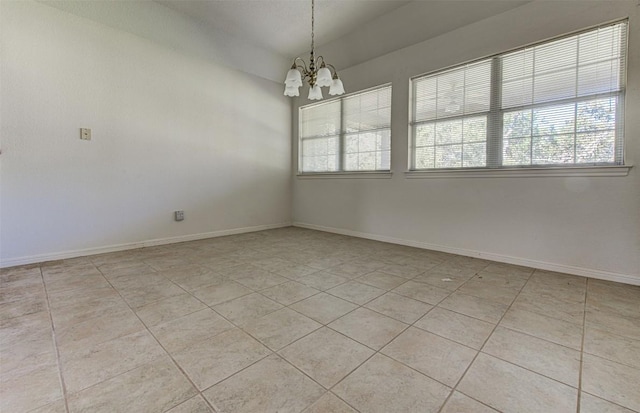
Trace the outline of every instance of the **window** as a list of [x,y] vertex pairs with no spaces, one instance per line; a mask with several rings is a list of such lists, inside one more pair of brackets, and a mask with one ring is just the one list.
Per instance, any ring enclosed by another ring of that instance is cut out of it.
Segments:
[[336,172],[390,171],[390,152],[391,94],[391,86],[387,85],[368,91],[350,95],[337,99],[300,108],[299,145],[299,171],[303,173]]
[[491,60],[485,60],[414,81],[413,141],[414,147],[414,169],[421,169],[463,167],[482,167],[486,165],[487,129],[491,96]]
[[451,168],[488,168],[549,166],[623,165],[623,109],[627,23],[620,22],[556,40],[542,43],[434,74],[412,79],[411,154],[411,170]]

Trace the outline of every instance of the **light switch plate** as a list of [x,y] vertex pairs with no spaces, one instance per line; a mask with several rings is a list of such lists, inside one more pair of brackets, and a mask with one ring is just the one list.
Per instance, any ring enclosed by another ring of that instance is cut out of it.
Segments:
[[81,128],[80,131],[80,139],[85,140],[91,140],[91,129],[89,128]]

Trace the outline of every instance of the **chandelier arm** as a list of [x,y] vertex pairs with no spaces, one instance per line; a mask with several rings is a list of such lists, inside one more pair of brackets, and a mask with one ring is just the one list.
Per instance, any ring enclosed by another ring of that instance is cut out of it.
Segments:
[[[306,63],[303,58],[297,57],[294,60],[294,64],[296,67],[294,68],[301,69],[302,69],[303,73],[304,74],[305,74],[309,71],[308,70]],[[301,65],[297,64],[298,60],[299,61],[303,64]]]
[[[333,70],[333,74],[336,75],[337,75],[337,69],[332,65],[333,64],[325,63],[327,67],[328,67]],[[323,60],[324,62],[324,59]]]

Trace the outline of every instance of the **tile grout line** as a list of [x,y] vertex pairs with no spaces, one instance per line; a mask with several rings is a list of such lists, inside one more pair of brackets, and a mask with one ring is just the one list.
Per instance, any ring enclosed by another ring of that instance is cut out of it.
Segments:
[[[162,275],[162,271],[156,271],[153,273],[162,276],[164,277],[162,278],[168,279],[175,284],[176,284],[175,281],[172,280],[167,277]],[[361,277],[369,273],[369,272],[366,273],[361,274],[363,275],[359,275],[355,278],[349,279],[348,278],[345,282],[353,281],[359,277]],[[366,303],[360,305],[353,310],[354,312],[357,308],[364,307],[368,302],[372,301],[378,297],[374,297]],[[193,295],[190,291],[186,291],[185,289],[178,285],[178,287],[185,291],[188,294],[193,296]],[[382,295],[390,291],[391,290],[382,289],[385,290],[385,293],[381,294]],[[241,326],[238,326],[243,332],[244,330]],[[162,299],[156,300],[154,302],[160,301],[164,298],[160,298]],[[406,280],[405,282],[409,281],[411,279],[404,279]],[[427,271],[423,272],[417,275],[423,274]],[[260,290],[254,292],[259,293],[260,293]],[[133,310],[130,306],[128,307],[134,311],[135,314],[135,310]],[[124,298],[120,293],[119,295],[124,299]],[[372,270],[372,272],[378,271],[376,270]],[[113,286],[109,281],[109,284],[113,287]],[[211,308],[214,311],[211,307],[207,305],[207,307]],[[292,279],[292,281],[297,281],[294,279]],[[317,294],[318,294],[321,292],[319,291]],[[231,323],[234,325],[235,325],[235,323]],[[145,325],[146,328],[146,324],[142,323]],[[198,299],[198,300],[202,302],[202,301]],[[126,300],[124,300],[125,302],[126,304]],[[335,285],[334,287],[331,288],[335,288]],[[354,304],[358,305],[357,303]],[[118,291],[117,288],[116,291]],[[268,297],[267,297],[267,298],[271,299]],[[247,333],[247,334],[251,335],[248,333]],[[433,268],[435,267],[430,267]],[[151,304],[153,303],[148,303]],[[294,303],[290,304],[291,305]],[[287,307],[289,306],[284,306]],[[106,280],[108,281],[110,280]],[[307,298],[309,298],[308,296]],[[309,334],[311,334],[310,332]],[[415,279],[415,276],[414,277]],[[196,298],[197,300],[197,297]],[[127,304],[128,306],[128,303]],[[147,328],[148,330],[148,327]],[[246,331],[245,332],[246,334]]]
[[[473,278],[473,276],[460,285],[454,290],[449,292],[449,294],[441,300],[439,300],[437,304],[433,305],[429,303],[425,303],[433,306],[428,311],[412,323],[402,323],[406,324],[406,327],[386,343],[384,344],[377,350],[351,337],[347,336],[339,331],[335,330],[327,325],[330,323],[327,323],[326,327],[339,334],[364,346],[374,351],[372,355],[359,364],[336,383],[328,391],[335,395],[333,389],[337,386],[353,373],[356,370],[366,363],[368,361],[378,354],[382,355],[381,356],[389,358],[399,363],[413,371],[419,374],[437,382],[448,388],[452,388],[446,384],[427,375],[406,364],[391,357],[381,352],[385,347],[406,331],[435,308],[443,301],[455,292],[467,282]],[[350,312],[345,314],[338,318],[338,319],[343,317],[348,314],[353,312],[360,308],[369,309],[364,306],[370,302],[378,298],[380,296],[373,298]],[[417,275],[410,279],[407,279],[404,284],[425,273],[447,262],[447,260]],[[454,390],[453,387],[448,396],[443,403],[439,409],[442,409],[453,392]],[[478,273],[483,270],[477,270],[474,275],[474,277]],[[377,313],[390,318],[394,320],[393,318],[380,313],[376,312]],[[346,401],[336,395],[338,397],[346,403]],[[487,266],[491,264],[487,264],[483,269],[487,267]],[[387,290],[388,294],[391,290]],[[406,298],[411,298],[409,297],[402,296]],[[423,332],[425,330],[419,329]],[[375,272],[375,270],[370,272]],[[426,284],[430,286],[430,284]],[[474,349],[475,351],[479,351]],[[349,406],[351,406],[348,402]],[[369,310],[372,311],[376,310]]]
[[[570,387],[574,389],[578,390],[578,387],[568,384],[557,379],[546,375],[542,373],[535,371],[511,361],[502,358],[488,353],[482,353],[512,365],[519,368],[523,369],[535,374],[546,378],[556,382],[562,385]],[[538,337],[534,335],[518,331],[508,327],[500,326],[503,328],[544,341],[578,352],[581,351],[570,347],[550,341],[546,339]],[[561,321],[565,320],[549,317]],[[491,337],[489,336],[485,342]],[[515,303],[515,297],[514,300]]]
[[[358,412],[360,411],[331,391],[332,389],[352,373],[369,360],[376,355],[379,351],[372,348],[352,338],[347,336],[340,332],[328,326],[331,323],[336,320],[332,320],[327,324],[319,323],[322,326],[310,332],[288,344],[276,351],[274,351],[269,348],[265,346],[268,349],[274,354],[276,355],[288,364],[300,372],[314,382],[318,384],[321,388],[326,389],[322,397],[328,393],[332,394],[344,402]],[[279,354],[279,350],[280,351],[292,344],[318,331],[323,327],[327,328],[334,332],[343,336],[344,337],[368,348],[374,352],[371,356],[367,358],[350,371],[340,380],[328,389],[311,377],[305,372],[293,364],[283,356]],[[349,302],[358,306],[352,310],[351,310],[337,318],[338,319],[347,315],[361,308],[366,308],[363,306],[378,298],[380,296],[376,296],[363,304],[359,304],[346,300],[345,301]],[[236,372],[230,376],[211,386],[204,390],[205,391],[209,389],[217,384],[226,380],[234,376],[242,371],[263,360],[268,356],[263,358],[240,370]],[[372,270],[372,271],[365,273],[354,278],[349,278],[344,282],[335,286],[331,287],[330,289],[354,280],[360,277],[364,276],[378,270]],[[287,308],[308,318],[310,318],[290,307],[296,303],[305,299],[302,299],[282,308]],[[260,340],[244,330],[239,324],[237,327],[244,332],[262,344]],[[321,293],[325,293],[336,298],[343,299],[343,298],[335,296],[325,291],[319,290],[320,291],[312,296],[317,295]],[[405,331],[411,326],[409,325],[406,327],[389,341],[390,342]],[[260,293],[262,290],[254,292],[269,298]],[[388,343],[385,343],[380,349],[384,348]],[[386,292],[380,295],[387,294],[390,290],[386,290]],[[312,404],[310,404],[307,408],[317,401],[316,399]],[[266,316],[273,313],[274,312],[264,315]],[[382,313],[381,315],[388,317]],[[415,370],[411,367],[407,366],[413,370]],[[423,373],[417,372],[421,375]],[[405,283],[410,280],[409,278]],[[417,275],[423,274],[423,272]],[[431,307],[435,309],[435,306]],[[311,296],[306,298],[311,298]],[[214,309],[210,307],[212,310]]]
[[[154,271],[149,273],[150,274],[161,276],[174,284],[179,288],[183,290],[186,293],[192,296],[197,300],[201,302],[206,306],[236,327],[259,342],[261,341],[256,338],[249,333],[245,331],[243,327],[232,322],[222,315],[220,314],[216,311],[212,307],[205,303],[197,297],[194,296],[191,291],[186,290],[181,286],[171,279],[163,275],[162,272],[165,270],[156,270],[158,269],[152,267]],[[113,290],[115,290],[122,299],[123,301],[127,306],[136,316],[142,323],[149,333],[153,336],[156,341],[158,341],[156,337],[155,336],[143,321],[137,316],[137,312],[132,308],[124,297],[117,288],[115,288],[109,279],[105,276],[104,275],[100,269],[96,267],[97,269],[106,280]],[[169,356],[172,360],[177,366],[180,371],[184,374],[189,381],[203,398],[204,398],[208,405],[210,405],[208,399],[207,399],[202,395],[202,391],[200,391],[196,385],[192,382],[186,373],[180,367],[175,361],[169,352],[158,342],[158,343]],[[263,359],[270,356],[268,355],[259,360],[244,368],[220,381],[221,382],[235,375],[257,363],[260,361],[265,360]],[[357,307],[348,313],[355,311],[359,308],[366,308],[363,306],[379,297],[375,297],[361,305],[360,305],[356,303],[352,303],[358,305],[358,307]],[[96,385],[101,383],[112,378],[119,376],[135,369],[136,368],[141,367],[139,366],[138,366],[131,369],[116,375],[108,379],[107,379],[95,384]],[[276,352],[265,346],[271,353],[270,355],[276,354],[277,356],[281,358],[289,364],[291,364],[290,362]],[[372,270],[372,271],[359,275],[355,278],[348,279],[343,283],[339,285],[341,285],[350,281],[354,281],[357,277],[361,277],[372,272],[378,271],[376,270]],[[309,377],[306,373],[302,372],[299,368],[294,365],[291,366],[295,368],[315,382],[317,383],[313,378]],[[147,304],[152,304],[156,302],[160,301],[164,299],[170,298],[170,296],[166,297],[155,300]],[[335,332],[344,336],[343,334],[332,329],[326,325],[319,323],[322,326],[324,326],[330,329]],[[253,290],[254,292],[253,293],[256,293],[261,295],[271,300],[271,298],[267,297],[260,293],[261,290],[255,291],[257,290]],[[319,327],[319,328],[305,335],[304,337],[316,331],[320,328],[322,328],[323,327]],[[221,277],[226,278],[230,281],[231,281],[235,282],[236,281],[224,276]],[[378,352],[374,349],[370,349],[374,351],[372,357]],[[361,343],[358,343],[368,348],[371,348]],[[280,275],[279,274],[266,270],[269,272],[278,275]],[[405,327],[405,329],[401,331],[398,335],[405,331],[406,329]],[[274,312],[279,310],[276,310],[270,313],[266,314],[265,315],[265,316]],[[313,294],[316,295],[323,291],[319,290],[317,294]],[[204,391],[214,386],[211,386],[206,389],[202,390]],[[288,306],[284,306],[280,309],[284,308],[288,308]],[[212,407],[214,411],[217,411],[213,407],[214,406],[209,406]],[[353,340],[352,338],[345,336],[346,337],[352,340]],[[331,391],[329,389],[325,394]],[[364,363],[364,362],[359,365],[359,366],[355,368],[357,369],[360,365]],[[289,280],[293,281],[297,280],[291,279]],[[405,279],[408,280],[404,282],[406,282],[410,280],[411,279]],[[131,276],[129,275],[121,275],[124,276]],[[233,300],[227,300],[229,301],[224,301],[226,302],[231,301]],[[212,269],[209,267],[204,267],[210,269]],[[324,388],[324,386],[317,384]],[[418,275],[425,273],[423,272],[419,274]],[[293,303],[289,305],[292,305],[296,303]],[[391,290],[386,290],[386,291],[387,292]],[[96,265],[92,263],[92,265],[94,265],[95,266]],[[252,293],[250,293],[246,294],[248,295]],[[343,298],[337,297],[338,298],[342,299]],[[202,341],[206,340],[205,338],[204,340],[200,340]],[[88,387],[94,387],[92,386],[94,385],[90,386]],[[118,278],[120,277],[116,277],[114,278]],[[334,321],[336,320],[332,320],[332,322]],[[331,288],[335,288],[335,285],[334,287]],[[291,309],[294,311],[296,310]],[[385,316],[384,314],[381,315]],[[303,337],[299,338],[302,339]],[[355,341],[357,342],[357,340],[354,340]],[[387,342],[385,345],[388,344]],[[309,298],[311,297],[306,297]],[[298,300],[301,301],[303,300]],[[409,327],[408,325],[407,328]],[[394,339],[390,340],[391,341]]]
[[42,271],[42,267],[39,265],[40,274],[42,282],[46,297],[47,306],[47,310],[51,326],[51,331],[52,339],[56,355],[56,359],[60,383],[66,412],[69,413],[68,396],[63,374],[62,371],[62,362],[60,356],[60,352],[58,347],[57,338],[55,327],[51,310],[49,295],[46,283],[44,279],[44,275]]
[[[578,348],[571,347],[565,344],[561,344],[547,339],[545,338],[539,337],[533,334],[518,330],[513,327],[501,326],[503,328],[532,338],[540,340],[562,347],[566,349],[575,351],[580,352]],[[575,326],[579,326],[576,323]],[[495,356],[491,355],[494,357],[499,358]],[[541,374],[540,372],[536,374]],[[553,379],[557,381],[559,380]],[[525,311],[527,310],[522,310]],[[570,386],[573,387],[575,386]]]
[[[404,332],[427,314],[440,305],[440,303],[457,291],[464,285],[468,282],[472,280],[476,275],[482,271],[483,270],[478,270],[475,274],[454,290],[449,292],[447,296],[442,300],[439,301],[438,304],[431,306],[433,307],[423,315],[416,320],[415,322],[410,324],[406,323],[404,323],[409,325],[399,333],[392,339],[388,342],[391,342],[396,339],[399,335],[403,334]],[[349,312],[342,315],[341,317],[343,317],[348,314],[360,308],[364,308],[382,315],[382,316],[389,317],[389,316],[385,314],[380,313],[376,310],[368,309],[368,308],[364,306],[370,303],[370,302],[375,300],[381,296],[382,296],[389,293],[393,293],[393,292],[392,288],[391,290],[385,288],[381,288],[384,292],[379,296],[375,297],[363,304],[361,304],[353,303],[357,305],[358,306]],[[520,289],[515,297],[511,302],[511,303],[501,318],[494,327],[492,331],[489,335],[485,341],[485,342],[481,348],[484,347],[484,346],[495,330],[500,323],[505,314],[507,313],[516,299],[520,294],[522,290],[526,285],[531,277],[535,272],[536,271],[532,271],[529,275],[529,278],[527,279],[527,283],[521,288]],[[323,292],[329,295],[334,296],[331,294],[326,292],[326,289],[325,291],[318,289],[319,291],[311,296],[302,299],[288,305],[284,305],[281,309],[286,308],[288,308],[298,313],[295,309],[289,307],[299,302],[317,295]],[[269,349],[270,351],[270,355],[276,354],[277,355],[283,359],[288,362],[289,361],[285,359],[277,353],[279,351],[291,344],[309,335],[314,333],[315,332],[319,330],[317,329],[316,329],[308,333],[304,336],[288,344],[279,350],[275,351]],[[214,309],[210,306],[205,303],[201,300],[194,296],[192,292],[188,291],[179,285],[177,286],[182,289],[184,291],[189,295],[196,298],[199,301],[206,305],[206,307],[210,309],[221,316],[224,320],[230,321],[220,314]],[[451,260],[446,260],[441,263],[432,267],[425,271],[417,275],[412,278],[406,279],[403,283],[403,284],[414,279],[420,275],[423,274],[428,273],[428,272],[445,263],[450,261]],[[371,272],[360,275],[354,278],[348,278],[347,280],[342,283],[332,287],[330,288],[334,288],[338,286],[351,281],[358,282],[363,284],[367,284],[357,280],[360,278],[365,276]],[[390,343],[387,343],[381,347],[380,350],[374,350],[374,354],[368,359],[359,365],[353,370],[346,375],[343,379],[347,377],[354,371],[358,368],[377,353],[381,351],[385,346],[389,344]],[[265,289],[259,290],[255,290],[251,289],[255,293],[259,294],[264,297],[265,297],[270,300],[274,300],[272,298],[268,297],[261,292]],[[231,322],[231,324],[238,328],[242,331],[250,336],[255,339],[252,335],[246,332],[243,327]],[[303,284],[297,279],[291,278],[284,276],[283,277],[288,279],[289,280],[282,283],[291,282],[297,282]],[[319,323],[322,326],[318,328],[326,327],[334,331],[336,331],[327,326],[327,325],[336,320],[333,320],[327,324]],[[241,370],[226,378],[220,381],[221,382],[244,370],[251,366],[247,366],[246,368]],[[170,297],[164,297],[149,303],[147,304],[151,304],[168,298]],[[445,401],[445,405],[447,401],[451,396],[455,390],[455,386],[452,390],[452,391]],[[137,312],[131,308],[126,300],[124,300],[127,305],[136,315],[137,317]],[[153,335],[150,330],[142,320],[138,317],[148,331]],[[331,393],[335,395],[332,391],[333,386],[331,389],[327,390],[324,394]],[[172,283],[177,284],[176,282],[171,279],[167,277],[163,277],[165,278],[172,282]],[[173,359],[168,351],[160,344],[167,354],[169,354],[172,359],[173,361]],[[314,272],[327,271],[327,269],[319,269]],[[456,385],[457,386],[462,379],[466,373],[466,370],[465,372],[461,378]],[[178,367],[182,373],[186,376],[186,374],[178,365]],[[278,275],[280,275],[280,274],[266,270],[265,271]],[[423,283],[430,286],[437,287],[437,286],[427,283]],[[475,357],[482,351],[480,350],[479,350],[473,349],[478,352]],[[359,343],[358,341],[351,338],[347,336],[344,337],[346,337]],[[417,372],[430,378],[432,377],[426,375],[423,373]],[[293,262],[300,265],[305,265],[294,261]],[[584,327],[583,329],[583,344],[584,342]],[[295,365],[291,365],[298,370],[300,370]],[[273,313],[272,311],[271,313],[265,314],[263,317]],[[263,357],[263,359],[259,360],[252,364],[252,365],[264,359]],[[482,297],[477,297],[486,300],[488,300],[486,298]],[[409,299],[413,299],[410,297],[402,296]],[[476,318],[471,316],[465,315],[468,317],[474,318],[475,319]],[[413,370],[418,371],[408,366],[407,367]],[[305,375],[315,382],[313,379],[305,374]],[[119,295],[123,298],[120,294],[118,290],[116,289]],[[199,395],[203,393],[198,390]],[[344,300],[344,298],[338,297],[337,298]],[[370,272],[380,271],[378,270],[374,270]],[[337,333],[342,335],[344,336],[342,333],[338,332]],[[444,408],[444,403],[442,407],[441,405],[441,409]],[[475,359],[474,357],[474,360],[469,364],[471,365]],[[230,280],[236,282],[238,282],[237,281],[229,279]],[[442,337],[445,339],[450,340],[445,337]],[[163,271],[159,271],[158,274],[159,274]],[[449,311],[458,312],[451,310],[447,310]],[[174,359],[174,362],[177,366],[177,364]],[[205,397],[205,399],[208,404],[208,401]],[[209,269],[211,268],[209,267],[205,267]],[[107,280],[110,284],[111,284],[109,280]],[[429,303],[425,303],[430,305],[432,305]],[[400,320],[396,320],[401,322],[403,322]],[[187,379],[190,381],[188,377],[187,375]],[[580,394],[578,392],[578,398]],[[339,263],[335,266],[340,265]],[[231,301],[230,299],[226,302]],[[424,302],[420,300],[419,300],[417,301]],[[278,311],[277,309],[273,312]],[[158,341],[157,338],[153,337]],[[459,343],[463,346],[464,344]],[[367,346],[366,346],[364,347],[371,348]],[[358,258],[356,259],[362,259],[360,258],[362,257]],[[372,286],[378,288],[380,287]],[[394,319],[395,318],[391,317],[390,318]],[[584,322],[584,317],[583,319],[583,324]],[[339,398],[340,397],[336,395],[336,397],[338,397]],[[395,275],[393,274],[388,274],[391,275]],[[487,266],[489,265],[491,264],[487,264]],[[586,300],[585,298],[585,302],[586,304]],[[493,300],[489,300],[487,301],[491,301]],[[270,356],[266,356],[264,357],[268,357]],[[305,373],[301,371],[303,374]],[[197,387],[193,386],[197,389]],[[66,399],[65,397],[65,401],[66,403]],[[425,330],[420,329],[423,331]],[[280,285],[282,284],[277,284]],[[316,287],[311,287],[314,288]],[[348,301],[350,300],[345,300]],[[462,313],[457,313],[460,314]],[[51,313],[50,316],[51,318]],[[340,318],[339,316],[338,319]],[[415,327],[418,328],[420,327]]]
[[[576,326],[580,326],[582,323],[576,323],[572,321],[570,321],[564,318],[560,318],[556,316],[543,313],[539,312],[540,311],[535,311],[535,309],[521,309],[521,311],[525,311],[541,316],[552,319],[557,321],[561,321],[567,323],[572,324]],[[575,276],[578,277],[580,276]]]
[[[480,269],[474,270],[474,274],[466,280],[453,290],[450,291],[443,288],[427,283],[423,283],[427,285],[445,290],[449,292],[446,297],[440,300],[435,304],[426,303],[432,305],[431,309],[417,320],[410,324],[409,327],[417,328],[422,331],[425,331],[429,333],[434,334],[428,331],[415,326],[415,324],[427,315],[436,308],[444,309],[439,305],[456,292],[462,287],[476,276],[492,263],[488,263]],[[421,275],[423,275],[436,268],[449,262],[450,260],[456,258],[454,257],[446,260],[441,263],[434,266],[428,270],[422,273],[417,275],[410,280],[412,280],[416,278]],[[443,383],[442,384],[452,389],[450,393],[441,406],[439,412],[446,404],[446,403],[455,389]],[[424,375],[428,377],[441,383],[441,382],[423,373],[419,372],[419,373]],[[445,337],[441,337],[449,341],[456,342]],[[408,367],[416,371],[418,371],[409,366]],[[399,361],[402,365],[407,365]],[[479,352],[479,350],[473,349],[475,351]],[[455,312],[458,314],[465,314]],[[394,338],[395,340],[399,335]],[[455,276],[452,273],[451,276]],[[410,296],[406,298],[411,298]],[[484,319],[480,321],[485,321]],[[396,360],[391,357],[393,360]],[[407,296],[402,296],[405,297]],[[448,310],[451,311],[453,310]]]
[[585,293],[583,311],[582,335],[581,339],[580,362],[578,380],[577,402],[577,406],[576,413],[580,413],[581,407],[581,397],[583,376],[584,358],[584,348],[586,332],[586,324],[587,304],[589,288],[589,278],[587,278],[585,284]]
[[640,413],[640,411],[633,410],[629,407],[624,406],[616,402],[606,399],[601,396],[596,395],[585,391],[582,392],[593,397],[594,398],[601,400],[617,407],[625,411],[626,412],[627,411],[630,413]]
[[[514,298],[511,303],[504,312],[489,334],[476,354],[465,370],[456,383],[453,387],[452,390],[441,407],[438,411],[440,413],[451,397],[457,390],[457,388],[464,378],[472,366],[475,362],[477,358],[482,352],[482,350],[500,324],[504,317],[511,308],[513,304],[516,300],[522,291],[526,286],[529,282],[536,270],[534,269],[529,275],[525,284],[519,289],[518,294]],[[468,397],[485,405],[485,403],[465,394]]]
[[[359,306],[323,326],[334,332],[367,348],[373,351],[373,354],[365,359],[346,374],[326,391],[330,393],[341,400],[357,412],[361,412],[334,392],[333,389],[337,386],[358,369],[378,354],[384,348],[390,343],[410,328],[414,324],[431,311],[437,305],[433,305],[426,313],[413,323],[409,324],[380,313],[374,310],[368,309],[365,305],[392,291],[393,290],[386,290],[386,292],[360,305],[347,300],[344,300]],[[360,308],[364,308],[368,310],[373,311],[381,315],[408,325],[390,340],[384,344],[377,350],[365,344],[360,342],[354,338],[348,336],[341,332],[336,330],[329,326],[329,324],[349,314],[354,312]],[[429,269],[417,275],[410,279],[406,279],[404,284],[412,279],[429,271]],[[412,370],[431,379],[432,378],[421,373],[411,367],[401,363]],[[358,277],[358,278],[376,271],[378,270],[374,270],[372,271]],[[326,293],[337,298],[344,299],[340,297],[337,297],[329,293]],[[387,357],[384,353],[382,356]],[[396,265],[398,264],[392,263]],[[430,305],[429,303],[425,303]],[[395,359],[391,359],[396,361]]]
[[[273,350],[264,344],[259,338],[255,337],[244,329],[243,326],[235,324],[229,320],[210,306],[206,305],[213,311],[220,315],[239,329],[244,333],[248,335],[269,350],[272,353],[266,356],[235,372],[229,376],[225,378],[203,390],[205,391],[224,381],[229,379],[234,376],[249,368],[270,356],[275,355],[281,359],[286,363],[314,382],[324,390],[325,390],[323,394],[319,398],[315,400],[305,408],[305,410],[318,400],[325,395],[330,392],[330,389],[327,389],[313,378],[303,371],[298,367],[293,364],[283,356],[279,354],[279,350],[280,351],[292,344],[316,332],[324,327],[329,328],[326,323],[324,324],[312,319],[290,307],[290,306],[295,304],[306,299],[327,292],[318,289],[317,293],[311,296],[307,297],[285,306],[279,309],[264,315],[264,316],[257,318],[259,319],[267,316],[281,310],[286,308],[312,320],[321,325],[320,327],[300,337],[288,344],[277,350]],[[261,290],[253,290],[253,292],[282,305],[282,304],[268,297],[260,292],[272,287],[269,287]],[[286,282],[294,281],[298,283],[298,281],[281,275],[275,272],[268,270],[264,270],[272,274],[279,275],[290,280]],[[341,317],[356,310],[362,306],[359,306],[341,316]],[[340,284],[341,285],[352,280],[348,279]],[[281,285],[287,282],[282,283],[277,285]],[[347,403],[350,407],[354,407]],[[353,408],[358,412],[358,409]],[[336,286],[330,287],[335,288]],[[324,270],[319,270],[319,272]],[[332,322],[336,320],[332,320]],[[343,400],[345,403],[347,402]]]
[[[435,308],[447,309],[439,306],[442,302],[451,296],[480,273],[486,269],[486,268],[492,264],[490,262],[480,269],[475,270],[474,274],[452,291],[446,297],[441,300],[428,311],[427,314],[431,312]],[[467,367],[464,372],[454,386],[446,386],[451,388],[451,390],[443,402],[437,412],[441,412],[444,408],[449,400],[456,390],[457,386],[464,376],[477,357],[481,350],[474,349],[477,353]],[[493,332],[493,329],[485,341],[486,342]],[[446,261],[440,264],[441,265],[448,261]],[[497,323],[495,328],[494,326],[494,331],[497,326]],[[419,327],[414,327],[421,330]],[[422,319],[424,317],[424,316],[420,318]],[[480,321],[485,321],[484,319]],[[433,268],[437,268],[439,266]],[[414,322],[412,325],[416,323]],[[515,302],[515,297],[514,300]],[[506,310],[505,313],[506,315]],[[457,313],[460,314],[462,313]],[[429,377],[431,376],[426,376]]]
[[[505,362],[517,367],[528,371],[556,382],[562,385],[570,387],[578,391],[579,387],[563,382],[556,378],[554,378],[542,373],[492,354],[483,353],[497,359]],[[572,347],[554,342],[544,338],[508,327],[500,326],[502,328],[540,340],[562,347],[566,349],[581,353],[582,355],[582,351]],[[545,316],[559,321],[563,321],[573,325],[578,326],[577,324],[536,312],[528,310],[521,310],[534,313],[535,314]],[[485,344],[493,333],[493,331],[485,341]],[[514,299],[512,303],[513,304],[519,295],[519,293]],[[530,277],[534,275],[537,270],[536,268]],[[510,305],[504,315],[508,312],[511,307]],[[585,296],[585,307],[586,305],[586,294]],[[585,285],[585,292],[586,290],[586,283]],[[521,288],[524,289],[526,285]],[[583,336],[584,334],[584,328],[583,330]],[[581,374],[580,370],[578,374]],[[503,316],[500,322],[502,321]]]
[[[202,394],[200,390],[182,368],[175,360],[172,354],[166,349],[136,312],[122,295],[119,290],[115,288],[107,278],[102,274],[105,279],[122,299],[127,307],[131,310],[138,320],[141,322],[145,329],[153,338],[171,360],[172,362],[187,380],[190,384],[202,398],[209,407],[215,412],[217,411]],[[100,382],[101,383],[113,378],[134,370],[142,366],[153,362],[153,360],[149,362],[133,368],[127,371]],[[187,401],[192,398],[187,398],[177,405],[169,407],[169,410]],[[164,277],[170,281],[168,278]]]
[[[191,292],[187,290],[173,280],[160,274],[161,275],[189,295],[200,302],[216,314],[229,323],[235,328],[248,335],[270,351],[270,354],[264,356],[221,380],[206,388],[201,390],[195,384],[188,375],[175,360],[169,351],[165,349],[160,342],[146,325],[145,326],[149,332],[169,356],[177,367],[197,391],[200,396],[204,399],[206,403],[214,412],[219,412],[204,395],[203,393],[218,384],[253,366],[259,362],[276,353],[255,337],[244,330],[242,326],[235,323],[214,309],[213,306],[206,303]],[[222,304],[253,294],[260,294],[259,292],[247,287],[253,292],[216,304],[217,305]],[[191,344],[200,343],[210,339],[231,330],[229,329],[197,341]],[[228,281],[243,285],[230,278],[225,275],[220,276]],[[266,316],[281,309],[265,314]],[[212,271],[216,271],[209,267],[204,267]],[[210,286],[216,285],[212,283]],[[189,347],[185,347],[182,351]],[[287,308],[283,306],[282,308]]]
[[[277,351],[273,350],[267,346],[260,340],[244,329],[242,325],[234,323],[223,315],[218,312],[211,306],[207,304],[203,301],[191,293],[185,290],[189,294],[202,303],[236,328],[256,341],[271,353],[253,362],[239,370],[206,388],[201,390],[194,384],[194,386],[201,396],[214,411],[214,412],[218,412],[209,401],[202,393],[248,369],[258,363],[262,361],[271,356],[275,355],[294,368],[299,371],[315,383],[324,389],[324,387],[319,383],[302,371],[279,354],[278,351],[282,350],[285,346]],[[260,293],[261,290],[254,290],[248,287],[246,287],[253,291],[253,292],[240,297],[235,298],[240,298],[252,294],[258,294],[279,304],[278,302]],[[320,323],[321,327],[317,328],[294,341],[294,342],[299,340],[321,329],[324,325]],[[268,313],[257,319],[259,319],[274,313],[278,311],[290,307],[282,305],[284,306],[276,310]],[[215,337],[224,332],[212,336],[197,342],[199,343],[211,338]],[[232,299],[216,305],[225,303],[234,300]],[[229,280],[235,282],[235,280],[230,279],[226,276],[223,278],[228,278]],[[266,270],[267,272],[272,273],[271,271]],[[281,283],[283,284],[290,281],[288,281]],[[178,287],[183,288],[179,284]],[[314,296],[320,293],[321,291],[314,295]],[[296,310],[290,309],[294,312]],[[186,375],[185,371],[182,373]],[[318,400],[316,400],[312,403],[314,403]],[[291,305],[296,304],[292,303]]]
[[[218,411],[203,394],[205,392],[218,384],[223,382],[271,356],[275,354],[286,362],[291,365],[286,359],[278,354],[278,353],[262,343],[259,339],[248,332],[239,324],[237,324],[218,312],[211,306],[200,299],[169,278],[164,277],[176,285],[188,294],[203,304],[226,321],[242,332],[258,342],[271,353],[253,362],[239,370],[208,387],[201,390],[191,380],[186,373],[178,364],[167,350],[162,348],[168,353],[172,360],[178,367],[180,370],[187,378],[198,392],[202,398],[206,401],[207,405],[211,407],[214,412]],[[241,298],[251,294],[258,294],[275,302],[278,302],[271,299],[248,287],[254,292],[239,297],[216,304],[217,305],[232,301],[237,298]],[[201,340],[198,340],[197,343],[200,343],[231,330],[227,330]],[[277,310],[267,313],[263,317],[285,308],[289,307],[284,306]],[[307,335],[311,334],[321,328],[320,327],[307,334]],[[221,276],[231,281],[235,282],[235,281],[225,276]],[[309,377],[312,380],[322,387],[319,383]],[[154,334],[154,339],[159,342],[159,341]],[[147,328],[153,336],[153,334],[147,326]],[[292,366],[298,370],[298,367]]]

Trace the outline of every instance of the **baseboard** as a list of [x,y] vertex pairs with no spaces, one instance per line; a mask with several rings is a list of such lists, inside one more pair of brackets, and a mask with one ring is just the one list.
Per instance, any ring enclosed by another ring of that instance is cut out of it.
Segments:
[[14,258],[0,261],[0,268],[4,268],[22,265],[31,264],[64,259],[121,251],[146,247],[156,246],[218,237],[259,231],[287,227],[293,225],[289,222],[281,223],[255,226],[231,229],[202,233],[155,239],[143,241],[77,250],[66,251],[44,254]]
[[466,256],[522,266],[598,279],[617,282],[634,285],[640,285],[640,277],[631,275],[610,272],[586,268],[553,263],[478,251],[422,242],[418,241],[401,239],[397,238],[374,234],[298,222],[293,222],[293,226],[327,232],[396,244]]

